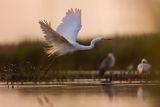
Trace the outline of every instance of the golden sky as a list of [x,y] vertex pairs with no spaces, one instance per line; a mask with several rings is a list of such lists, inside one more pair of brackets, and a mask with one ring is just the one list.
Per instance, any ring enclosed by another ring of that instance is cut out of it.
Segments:
[[56,28],[65,14],[66,10],[72,8],[80,8],[82,11],[82,28],[80,32],[78,37],[84,39],[82,38],[90,37],[98,35],[105,35],[116,34],[121,33],[119,34],[128,33],[142,33],[157,32],[158,27],[157,22],[157,17],[160,16],[156,14],[156,10],[155,6],[159,5],[160,3],[155,0],[0,0],[0,44],[8,42],[15,42],[25,38],[32,40],[33,39],[44,39],[41,31],[37,22],[41,19],[45,19],[53,22],[51,27]]

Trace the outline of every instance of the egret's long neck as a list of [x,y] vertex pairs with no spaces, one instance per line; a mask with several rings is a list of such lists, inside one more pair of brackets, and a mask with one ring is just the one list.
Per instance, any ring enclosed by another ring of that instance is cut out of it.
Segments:
[[92,40],[90,44],[90,49],[94,47],[97,42],[101,40],[100,38],[96,38]]
[[95,46],[96,42],[100,41],[102,38],[98,37],[94,39],[93,39],[90,44],[89,46],[81,45],[79,44],[75,46],[78,50],[87,50],[91,49]]

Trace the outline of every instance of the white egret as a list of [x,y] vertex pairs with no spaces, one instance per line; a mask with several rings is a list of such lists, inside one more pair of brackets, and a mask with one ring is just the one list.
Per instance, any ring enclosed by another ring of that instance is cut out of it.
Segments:
[[140,64],[138,64],[137,69],[139,73],[140,74],[145,73],[149,73],[149,71],[151,67],[151,66],[145,58],[142,59]]
[[[66,13],[65,17],[63,19],[61,24],[57,27],[56,31],[51,28],[51,24],[44,20],[45,21],[39,21],[40,26],[45,35],[45,37],[50,48],[49,48],[46,50],[49,55],[55,55],[59,56],[63,55],[67,53],[71,53],[78,50],[87,50],[92,49],[95,45],[95,43],[103,39],[102,37],[97,37],[91,41],[90,45],[88,46],[82,45],[77,42],[76,41],[78,33],[80,30],[82,26],[81,23],[81,10],[76,8],[75,10],[71,9],[69,9]],[[108,40],[110,40],[109,38]]]
[[137,68],[138,72],[141,76],[141,83],[143,79],[147,82],[150,78],[150,72],[151,66],[144,57],[143,59],[142,59],[140,64],[138,64]]

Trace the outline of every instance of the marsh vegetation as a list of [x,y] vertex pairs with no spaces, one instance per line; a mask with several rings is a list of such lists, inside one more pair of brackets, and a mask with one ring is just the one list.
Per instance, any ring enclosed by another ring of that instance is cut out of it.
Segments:
[[[25,81],[32,81],[41,80],[46,81],[59,78],[84,78],[82,77],[89,78],[95,76],[99,67],[100,62],[107,56],[108,52],[112,51],[115,55],[116,59],[116,63],[115,67],[110,70],[126,70],[128,65],[133,64],[134,66],[134,70],[136,70],[137,65],[142,58],[147,58],[148,61],[152,66],[151,74],[158,76],[160,68],[159,64],[160,52],[159,48],[160,38],[160,34],[144,34],[140,35],[129,35],[125,36],[115,35],[112,41],[105,41],[98,43],[94,49],[85,51],[78,51],[73,54],[69,54],[56,58],[52,57],[48,57],[44,51],[44,47],[47,47],[46,44],[40,41],[24,41],[16,45],[0,45],[0,73],[1,81],[4,81],[12,79],[18,81],[22,80]],[[89,40],[84,41],[79,41],[84,44],[89,44]],[[94,71],[90,72],[85,73],[87,71]]]

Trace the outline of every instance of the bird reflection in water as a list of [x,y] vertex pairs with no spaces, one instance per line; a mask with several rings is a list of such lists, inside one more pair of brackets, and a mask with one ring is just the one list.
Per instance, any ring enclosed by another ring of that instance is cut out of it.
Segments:
[[111,84],[103,84],[102,82],[101,87],[102,91],[112,100],[114,96],[116,96],[117,95],[116,91]]
[[138,86],[137,93],[137,98],[145,100],[146,99],[149,97],[149,91],[147,86],[140,86],[139,88]]
[[41,98],[39,95],[37,98],[38,103],[43,107],[54,107],[53,103],[52,102],[46,95],[42,95]]

